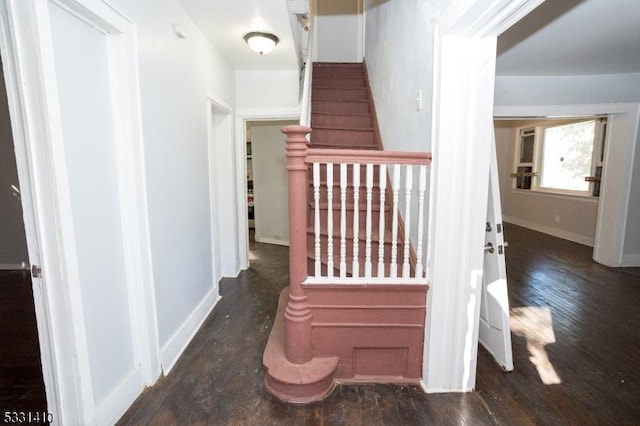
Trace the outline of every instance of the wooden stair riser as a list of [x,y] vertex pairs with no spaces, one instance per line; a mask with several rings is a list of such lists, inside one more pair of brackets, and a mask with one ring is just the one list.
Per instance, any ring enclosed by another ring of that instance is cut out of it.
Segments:
[[[333,235],[332,239],[333,243],[333,253],[334,263],[340,262],[341,252],[340,246],[341,238],[339,233]],[[345,245],[345,255],[350,263],[353,259],[353,238],[346,238]],[[371,261],[377,263],[379,259],[379,242],[372,239],[371,246]],[[366,253],[366,241],[359,238],[358,247],[358,258],[360,262],[364,262]],[[393,244],[389,241],[385,241],[383,245],[384,247],[384,261],[390,262]],[[397,263],[402,263],[404,259],[404,247],[402,243],[397,241],[395,244],[397,252]],[[314,234],[310,233],[307,243],[307,251],[314,254],[315,246]],[[321,253],[326,255],[327,251],[327,235],[321,235]],[[360,237],[364,237],[364,234],[360,234]]]
[[[307,269],[309,277],[315,275],[315,263],[312,255],[309,255],[307,261]],[[340,277],[340,258],[334,258],[334,262],[333,277]],[[346,268],[346,277],[352,277],[352,259],[347,257]],[[365,275],[365,264],[364,260],[359,260],[359,268],[358,277],[363,278]],[[321,266],[321,276],[326,277],[328,276],[328,270],[326,260],[324,257]],[[372,268],[371,277],[378,277],[377,257],[375,261],[372,258]],[[391,268],[389,263],[385,263],[384,268],[383,277],[389,277],[391,273]],[[402,259],[399,259],[396,268],[398,276],[401,276],[402,272]],[[414,268],[410,268],[411,274],[415,273]]]
[[[378,230],[380,213],[378,206],[372,204],[371,221],[372,230]],[[367,213],[366,209],[357,209],[359,226],[363,233],[365,231]],[[353,205],[348,205],[345,212],[347,228],[353,228],[353,222],[354,214]],[[321,226],[326,227],[328,214],[327,206],[321,207],[320,210],[320,220]],[[341,213],[339,204],[334,204],[333,215],[333,224],[339,224]],[[387,208],[384,213],[385,221],[385,228],[390,229],[392,212]],[[312,205],[308,212],[307,223],[311,226],[314,222],[315,210]]]
[[313,113],[311,122],[312,128],[316,126],[319,127],[338,128],[361,129],[371,129],[373,124],[370,115],[359,115],[327,114]]
[[323,100],[312,100],[312,112],[321,113],[346,114],[351,114],[355,113],[364,114],[369,113],[369,102],[365,101],[345,101]]
[[342,77],[346,78],[355,77],[361,77],[364,81],[364,71],[362,67],[314,67],[313,74],[313,78],[338,78]]
[[363,76],[352,77],[348,78],[342,77],[328,77],[314,76],[312,80],[312,88],[321,87],[344,88],[366,88],[366,81]]
[[[362,210],[366,207],[367,202],[366,197],[367,188],[360,186],[358,191],[359,197],[358,204]],[[372,206],[379,206],[380,202],[380,191],[377,186],[372,189],[371,202],[372,200]],[[347,204],[354,205],[354,187],[351,186],[346,189],[346,200]],[[333,200],[339,203],[341,202],[339,182],[333,186]],[[328,191],[327,187],[324,185],[319,188],[320,200],[327,200]],[[313,203],[313,187],[310,185],[308,200]],[[387,204],[386,199],[385,200],[385,204]]]
[[313,90],[313,98],[316,100],[368,100],[368,93],[366,88],[333,88],[315,87]]
[[341,144],[350,148],[356,148],[368,145],[375,145],[375,135],[374,131],[370,129],[364,130],[336,129],[315,128],[311,137],[311,144],[317,143],[336,144]]

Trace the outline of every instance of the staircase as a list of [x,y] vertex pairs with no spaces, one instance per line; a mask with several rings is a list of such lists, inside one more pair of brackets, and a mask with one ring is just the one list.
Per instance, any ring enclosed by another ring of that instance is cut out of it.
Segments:
[[363,63],[313,63],[311,126],[313,130],[311,137],[311,146],[315,148],[362,149],[377,150],[381,148],[374,128],[374,115]]
[[[370,95],[364,63],[316,63],[313,66],[311,124],[313,130],[309,147],[325,149],[348,149],[381,151],[382,147],[376,126],[375,111]],[[373,173],[372,204],[372,222],[378,225],[380,215],[385,214],[384,245],[383,249],[386,259],[390,258],[391,249],[395,244],[398,259],[404,259],[404,224],[400,222],[396,238],[392,242],[391,191],[387,192],[385,206],[380,208],[379,170],[375,169]],[[359,202],[357,206],[353,203],[353,188],[347,188],[346,220],[349,224],[353,223],[353,217],[357,214],[360,233],[358,238],[359,268],[357,276],[364,276],[366,232],[366,186],[361,185],[358,198]],[[308,272],[313,275],[314,222],[315,208],[313,201],[313,187],[312,170],[309,174],[307,236]],[[372,275],[377,276],[379,245],[379,228],[372,229]],[[335,216],[333,222],[332,242],[334,258],[339,258],[340,243],[339,222]],[[353,238],[353,229],[349,228],[347,232],[347,253],[351,254],[356,243]],[[328,203],[321,203],[319,215],[322,224],[326,224],[329,208]],[[324,226],[321,230],[321,245],[327,248],[328,238],[328,231]],[[347,256],[347,276],[353,276],[353,256]],[[333,216],[340,211],[339,198],[335,196],[332,207]],[[326,199],[326,179],[321,179],[321,199]],[[333,194],[340,194],[340,181],[336,178],[333,182]],[[410,270],[415,271],[415,253],[410,249]],[[327,262],[324,258],[321,263],[323,275],[327,273]],[[333,176],[339,176],[339,164],[333,165]],[[350,183],[353,179],[353,170],[349,170],[346,177]],[[326,167],[322,164],[320,171],[321,176],[326,176]],[[364,177],[366,173],[365,166],[360,166],[360,176]],[[389,273],[390,263],[385,261],[386,275]],[[336,268],[334,275],[339,277],[339,272]]]
[[311,133],[308,147],[304,135],[310,131],[298,125],[283,129],[287,136],[287,168],[289,173],[290,243],[291,286],[282,292],[276,319],[262,360],[268,371],[264,380],[268,391],[282,400],[294,402],[309,402],[323,398],[331,391],[334,383],[417,383],[421,377],[427,287],[422,262],[422,237],[418,241],[417,254],[406,236],[402,211],[410,212],[414,169],[418,171],[419,201],[419,230],[423,226],[426,167],[430,160],[430,154],[383,152],[364,63],[313,63],[311,98]]

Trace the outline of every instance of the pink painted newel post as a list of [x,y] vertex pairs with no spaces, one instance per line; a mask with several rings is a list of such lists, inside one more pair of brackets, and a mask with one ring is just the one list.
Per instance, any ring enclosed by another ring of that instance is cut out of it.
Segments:
[[311,326],[312,314],[307,302],[306,294],[301,284],[307,277],[307,252],[306,248],[307,228],[307,167],[305,160],[307,153],[307,145],[306,134],[312,132],[310,128],[297,125],[285,126],[282,131],[286,136],[286,148],[288,179],[289,229],[290,244],[289,248],[290,278],[289,298],[285,313],[286,325],[286,354],[288,361],[297,364],[304,364],[312,359],[311,342]]

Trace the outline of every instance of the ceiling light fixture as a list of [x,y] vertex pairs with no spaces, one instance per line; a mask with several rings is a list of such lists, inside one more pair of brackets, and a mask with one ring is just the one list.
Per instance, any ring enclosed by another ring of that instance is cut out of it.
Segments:
[[250,32],[243,37],[251,49],[255,52],[261,55],[268,53],[277,45],[279,41],[278,37],[274,35],[269,33],[259,32]]

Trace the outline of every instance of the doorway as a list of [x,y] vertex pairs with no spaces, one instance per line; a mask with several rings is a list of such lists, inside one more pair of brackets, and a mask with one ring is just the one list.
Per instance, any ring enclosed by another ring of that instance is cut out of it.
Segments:
[[3,69],[0,65],[0,216],[1,220],[0,239],[0,316],[0,408],[15,411],[47,412],[47,407],[35,310],[34,295],[29,267],[25,226],[24,222],[14,145]]
[[289,242],[288,185],[286,165],[286,150],[285,137],[280,130],[285,126],[299,123],[297,121],[285,120],[271,120],[267,121],[247,121],[246,137],[247,203],[249,234],[256,242],[288,246]]
[[[612,104],[507,106],[495,106],[494,119],[527,120],[553,117],[557,118],[578,117],[607,117],[606,137],[604,143],[602,174],[597,207],[593,212],[596,216],[595,231],[593,235],[593,259],[600,264],[612,267],[626,266],[624,248],[626,233],[627,213],[629,205],[635,147],[636,131],[638,124],[638,104]],[[501,185],[504,190],[509,190],[510,176],[505,185],[503,172],[501,172]],[[558,235],[559,237],[576,241],[571,234]],[[551,212],[550,220],[555,221],[557,213]],[[589,240],[580,240],[576,242],[589,245]]]

